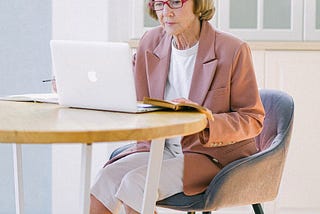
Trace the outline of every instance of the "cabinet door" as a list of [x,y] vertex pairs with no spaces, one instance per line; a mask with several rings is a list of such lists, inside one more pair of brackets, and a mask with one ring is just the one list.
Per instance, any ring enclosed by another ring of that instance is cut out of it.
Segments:
[[305,3],[305,21],[304,26],[305,24],[305,30],[304,39],[307,40],[320,40],[320,0],[306,0]]
[[266,52],[265,83],[267,88],[271,88],[283,90],[292,95],[295,102],[295,110],[294,129],[283,176],[279,194],[275,202],[267,204],[269,209],[265,213],[290,214],[307,214],[320,213],[320,187],[319,183],[320,179],[319,159],[320,143],[319,145],[320,133],[320,118],[319,113],[320,97],[319,93],[320,89],[319,79],[320,81],[320,51],[287,51],[271,52]]
[[219,2],[219,27],[224,30],[228,31],[237,35],[246,40],[301,40],[303,33],[303,0],[280,0],[282,1],[274,0],[224,0]]

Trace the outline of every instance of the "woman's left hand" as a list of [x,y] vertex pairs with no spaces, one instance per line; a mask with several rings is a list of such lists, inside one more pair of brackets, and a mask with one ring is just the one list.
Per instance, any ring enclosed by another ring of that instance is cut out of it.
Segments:
[[[175,98],[177,99],[173,99],[172,101],[178,103],[188,103],[200,106],[198,103],[192,101],[185,98]],[[212,120],[213,122],[214,118],[212,112],[207,108],[204,107],[202,108],[206,110],[200,112],[205,113],[208,119],[208,120]]]
[[198,103],[192,101],[185,98],[175,98],[177,99],[173,99],[172,101],[178,103],[188,103],[192,104],[199,105]]

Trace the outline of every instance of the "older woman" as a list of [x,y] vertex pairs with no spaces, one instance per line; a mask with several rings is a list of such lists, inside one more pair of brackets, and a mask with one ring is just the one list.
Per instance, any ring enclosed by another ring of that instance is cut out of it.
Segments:
[[[152,17],[158,20],[161,26],[153,29],[146,33],[141,40],[134,61],[134,71],[138,100],[142,100],[144,96],[173,100],[180,102],[192,102],[204,106],[213,113],[214,119],[208,119],[208,127],[201,132],[190,136],[167,139],[165,145],[164,159],[162,167],[158,192],[158,199],[160,200],[183,191],[186,195],[193,195],[205,191],[209,183],[222,167],[234,160],[257,153],[254,137],[261,131],[264,117],[264,110],[260,100],[249,47],[246,43],[230,35],[214,29],[208,22],[214,14],[215,9],[213,0],[170,0],[166,1],[150,0],[149,5],[149,12]],[[140,213],[148,158],[149,142],[137,142],[135,146],[125,151],[110,161],[100,172],[92,188],[91,197],[91,214],[106,213],[117,213],[121,204],[125,207],[127,213]]]

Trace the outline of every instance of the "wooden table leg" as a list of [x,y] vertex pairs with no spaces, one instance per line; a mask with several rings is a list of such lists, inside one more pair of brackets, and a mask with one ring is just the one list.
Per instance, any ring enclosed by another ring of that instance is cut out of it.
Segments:
[[13,155],[14,171],[14,175],[15,195],[15,204],[16,214],[23,214],[24,212],[24,199],[23,184],[23,180],[22,161],[22,145],[20,144],[13,144]]
[[80,196],[81,197],[80,201],[81,211],[80,213],[85,214],[89,214],[90,198],[90,185],[91,171],[92,151],[92,145],[93,144],[89,143],[87,144],[83,144],[82,146],[81,165],[81,178],[80,187],[81,191]]
[[142,209],[142,214],[150,214],[154,213],[158,188],[159,184],[160,175],[164,149],[165,139],[156,139],[158,140],[153,140],[151,144],[151,148],[148,165],[148,169],[147,174],[143,200]]

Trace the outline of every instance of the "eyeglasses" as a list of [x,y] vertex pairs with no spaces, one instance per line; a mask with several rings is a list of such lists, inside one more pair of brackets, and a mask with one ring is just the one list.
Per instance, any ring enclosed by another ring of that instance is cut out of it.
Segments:
[[172,9],[176,9],[184,7],[183,6],[183,4],[188,0],[168,0],[166,1],[150,1],[149,3],[149,7],[154,10],[157,11],[163,10],[164,8],[165,3],[167,5]]

